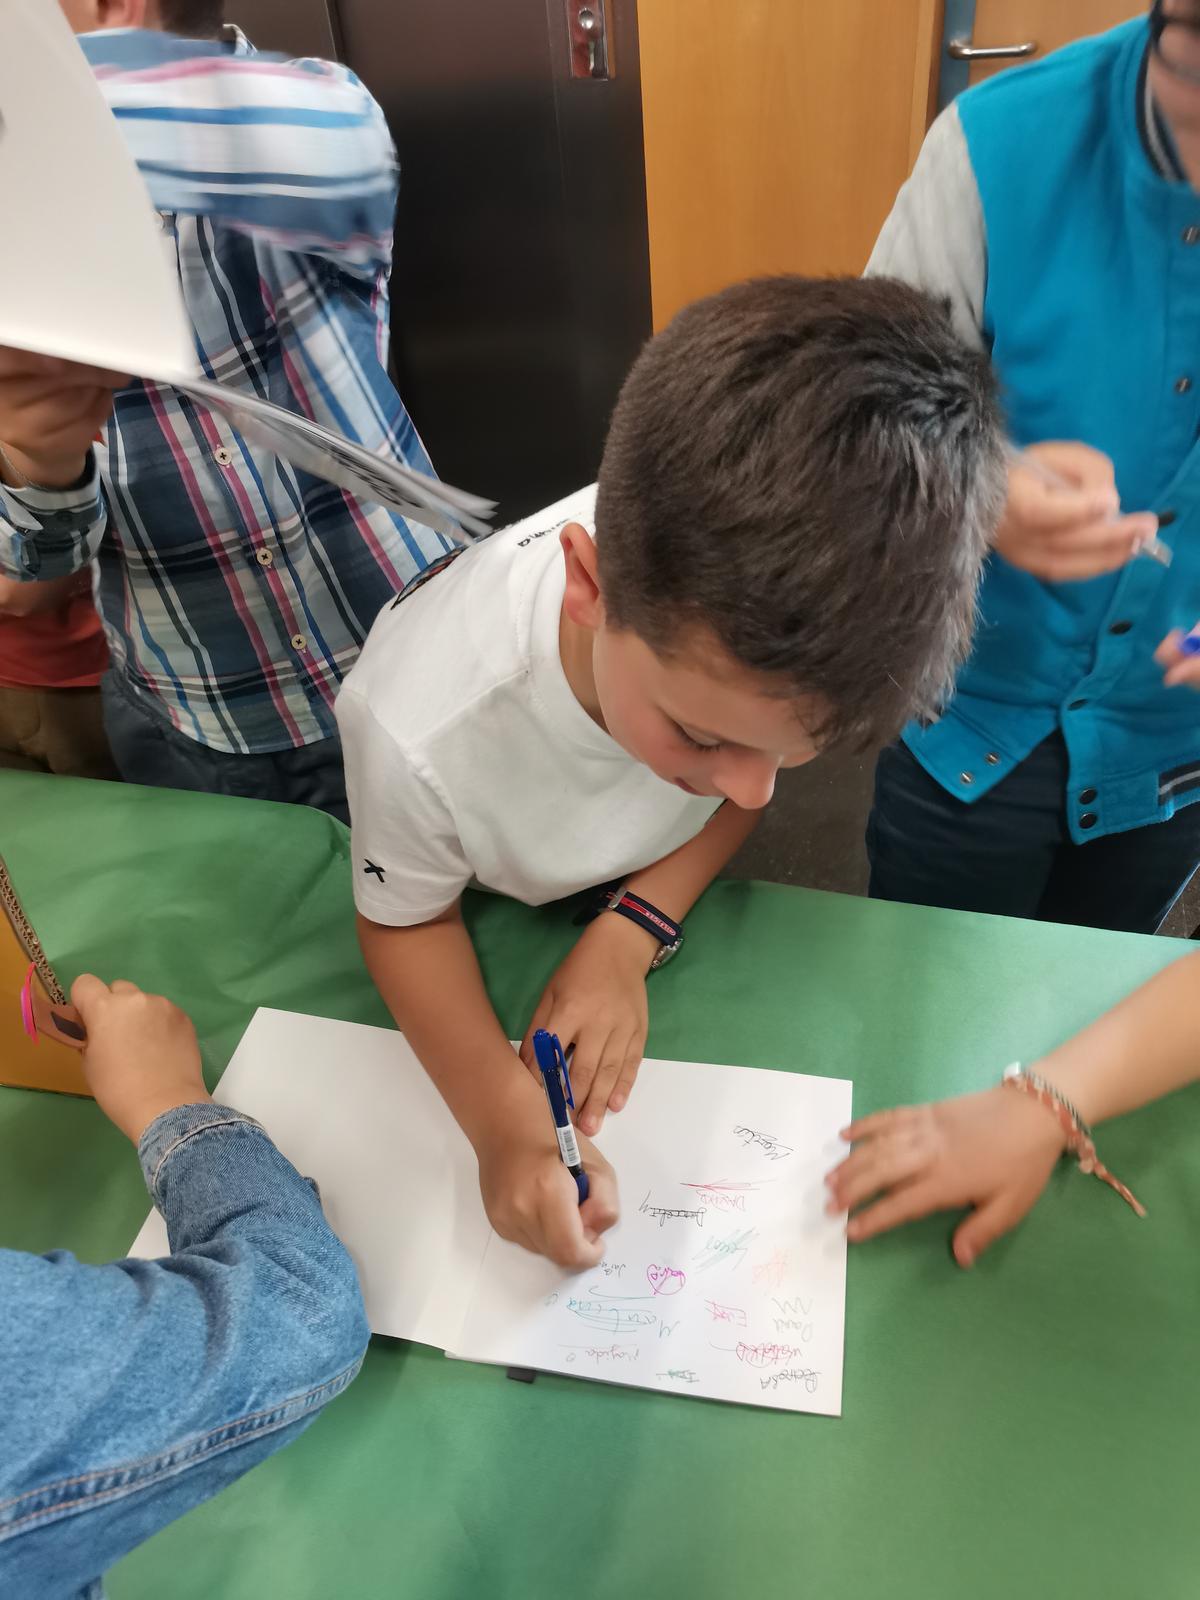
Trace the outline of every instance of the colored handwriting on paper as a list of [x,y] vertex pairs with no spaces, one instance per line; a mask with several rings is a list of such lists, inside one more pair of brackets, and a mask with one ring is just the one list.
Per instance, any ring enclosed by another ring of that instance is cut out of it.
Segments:
[[708,1238],[703,1249],[694,1259],[700,1262],[699,1271],[706,1271],[720,1264],[726,1264],[736,1269],[745,1258],[750,1244],[758,1235],[755,1229],[747,1229],[719,1238]]
[[777,1366],[782,1362],[792,1362],[803,1353],[798,1346],[769,1342],[751,1344],[739,1341],[733,1352],[739,1361],[753,1367]]
[[709,1209],[726,1213],[746,1213],[748,1197],[752,1198],[754,1193],[766,1180],[739,1182],[722,1179],[707,1183],[685,1181],[681,1186],[691,1188]]
[[657,1373],[656,1377],[660,1380],[668,1380],[691,1384],[700,1382],[699,1375],[690,1369],[670,1369],[664,1372]]
[[655,1295],[672,1295],[679,1292],[686,1285],[686,1276],[684,1272],[664,1265],[652,1264],[646,1268],[646,1277]]
[[693,1209],[659,1207],[650,1205],[650,1192],[648,1192],[639,1208],[640,1212],[657,1218],[661,1229],[670,1220],[694,1220],[699,1227],[703,1227],[706,1210],[703,1206]]
[[564,1359],[567,1364],[574,1364],[580,1354],[586,1360],[591,1360],[597,1367],[607,1364],[626,1364],[639,1361],[641,1352],[639,1346],[632,1344],[620,1344],[614,1341],[611,1345],[605,1347],[587,1346],[561,1346],[569,1352]]
[[584,1323],[615,1334],[648,1327],[657,1322],[656,1313],[631,1309],[625,1309],[598,1301],[569,1298],[566,1308]]
[[711,1300],[706,1300],[705,1306],[709,1313],[712,1320],[731,1323],[735,1326],[744,1327],[747,1321],[746,1312],[739,1308],[719,1304]]
[[658,1332],[660,1339],[671,1336],[680,1325],[680,1320],[674,1322],[668,1323],[664,1321],[660,1321]]
[[754,1265],[752,1276],[755,1283],[763,1284],[769,1287],[777,1287],[781,1285],[788,1269],[789,1257],[777,1247],[765,1262]]
[[819,1372],[811,1369],[790,1368],[764,1376],[760,1380],[760,1388],[764,1391],[777,1389],[781,1384],[802,1383],[809,1394],[816,1394],[819,1384]]
[[744,1144],[759,1147],[769,1160],[775,1161],[785,1159],[793,1153],[793,1148],[782,1144],[775,1136],[743,1126],[734,1129],[735,1136],[741,1139]]

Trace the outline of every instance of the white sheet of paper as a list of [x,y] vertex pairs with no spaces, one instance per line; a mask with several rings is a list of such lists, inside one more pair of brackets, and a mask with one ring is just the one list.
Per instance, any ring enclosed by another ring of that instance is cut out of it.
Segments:
[[[358,1270],[372,1330],[444,1348],[458,1337],[490,1231],[481,1203],[474,1153],[403,1037],[393,1031],[263,1008],[255,1014],[214,1094],[219,1101],[258,1119],[298,1171],[317,1180],[328,1221],[348,1247]],[[168,1252],[165,1227],[157,1210],[147,1220],[129,1254],[153,1259]]]
[[[271,1010],[257,1011],[215,1092],[216,1099],[256,1117],[298,1170],[318,1181],[327,1217],[357,1263],[372,1331],[434,1345],[465,1359],[544,1369],[636,1386],[781,1409],[840,1414],[846,1254],[843,1226],[823,1213],[823,1176],[839,1155],[837,1132],[850,1120],[852,1085],[841,1080],[706,1064],[646,1060],[627,1110],[609,1118],[599,1143],[619,1174],[623,1211],[600,1268],[574,1277],[492,1234],[483,1211],[473,1152],[403,1038],[393,1031]],[[141,1230],[130,1255],[153,1258],[167,1252],[165,1229],[156,1211]]]
[[782,1409],[841,1414],[846,1254],[844,1223],[825,1217],[823,1176],[844,1152],[836,1133],[850,1121],[852,1085],[847,1081],[735,1067],[646,1060],[626,1111],[608,1118],[600,1145],[620,1177],[623,1218],[607,1236],[603,1266],[573,1277],[492,1234],[456,1355],[465,1359],[519,1365],[626,1384]]
[[174,277],[168,272],[158,219],[112,115],[56,0],[5,0],[0,12],[0,189],[9,226],[0,259],[0,343],[132,374],[167,378],[196,371],[194,347]]

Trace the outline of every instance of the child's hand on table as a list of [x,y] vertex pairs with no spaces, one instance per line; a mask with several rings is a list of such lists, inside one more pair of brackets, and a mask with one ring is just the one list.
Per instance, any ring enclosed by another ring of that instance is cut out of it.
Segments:
[[607,1110],[620,1111],[626,1103],[643,1057],[648,1029],[646,977],[659,945],[652,935],[622,917],[605,913],[590,924],[552,977],[534,1013],[521,1048],[521,1058],[536,1078],[538,1073],[532,1045],[532,1034],[541,1027],[557,1035],[565,1052],[574,1048],[570,1074],[579,1130],[592,1136],[600,1130]]
[[953,1250],[960,1267],[969,1267],[991,1243],[1017,1224],[1036,1202],[1064,1148],[1065,1140],[1056,1118],[1034,1100],[997,1088],[932,1104],[876,1112],[852,1124],[841,1136],[856,1147],[827,1177],[830,1215],[863,1207],[847,1224],[847,1237],[855,1243],[941,1210],[974,1207],[954,1233]]
[[578,1138],[590,1196],[581,1206],[576,1182],[562,1161],[543,1095],[540,1103],[521,1104],[498,1131],[476,1145],[482,1195],[489,1220],[499,1235],[568,1269],[580,1271],[598,1265],[605,1252],[601,1235],[618,1220],[617,1186],[612,1167],[585,1137]]
[[100,1108],[135,1145],[152,1121],[174,1107],[208,1101],[194,1027],[187,1015],[165,998],[144,993],[133,984],[120,980],[109,986],[93,975],[82,975],[74,983],[70,996],[87,1031],[87,1044],[82,1057],[83,1069]]

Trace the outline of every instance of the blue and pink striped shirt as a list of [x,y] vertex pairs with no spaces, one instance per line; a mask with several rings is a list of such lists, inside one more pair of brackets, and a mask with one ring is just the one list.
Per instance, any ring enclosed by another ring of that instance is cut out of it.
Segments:
[[[448,546],[440,536],[318,480],[248,443],[219,418],[167,386],[137,381],[121,391],[84,487],[62,492],[0,488],[0,572],[23,579],[49,579],[98,561],[98,598],[115,667],[138,697],[187,736],[216,750],[255,754],[307,744],[334,734],[333,701],[383,603]],[[179,280],[205,376],[280,404],[432,476],[427,454],[387,374],[389,274],[397,176],[394,150],[380,109],[354,75],[338,65],[257,56],[239,34],[210,44],[140,30],[111,30],[80,40],[149,188]]]

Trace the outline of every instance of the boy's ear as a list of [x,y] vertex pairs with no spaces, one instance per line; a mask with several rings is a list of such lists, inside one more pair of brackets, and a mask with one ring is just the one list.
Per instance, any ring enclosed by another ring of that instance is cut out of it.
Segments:
[[561,532],[560,541],[564,554],[566,569],[564,608],[571,621],[584,628],[594,631],[603,625],[605,613],[599,585],[597,558],[594,540],[579,523],[569,523]]

